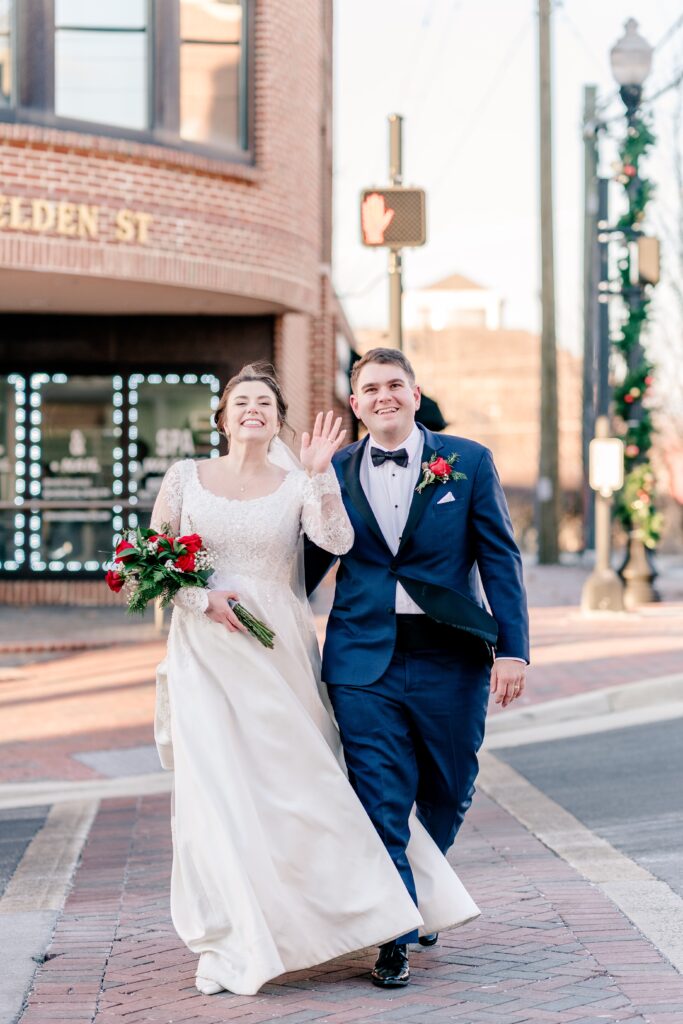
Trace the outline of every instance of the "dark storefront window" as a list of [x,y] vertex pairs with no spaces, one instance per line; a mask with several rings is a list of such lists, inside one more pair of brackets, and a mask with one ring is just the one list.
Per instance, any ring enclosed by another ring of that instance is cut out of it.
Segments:
[[0,570],[5,574],[65,575],[98,573],[109,558],[114,538],[126,527],[147,522],[164,473],[178,458],[218,456],[219,436],[210,423],[211,410],[217,406],[219,381],[211,374],[133,374],[127,377],[32,373],[0,377]]
[[112,412],[112,377],[74,377],[34,374],[31,378],[30,400],[40,415],[40,423],[35,431],[29,466],[29,485],[42,500],[30,517],[29,552],[31,568],[35,571],[60,571],[97,570],[110,545],[112,532],[113,456],[115,440]]
[[147,0],[55,0],[55,112],[58,116],[136,129],[148,128]]
[[7,565],[12,569],[19,568],[14,554],[18,546],[23,556],[25,516],[17,513],[15,504],[16,490],[16,465],[17,453],[22,459],[25,455],[25,409],[17,404],[15,393],[15,379],[11,378],[0,378],[0,569]]
[[219,436],[211,424],[211,412],[217,407],[219,384],[217,378],[210,375],[180,374],[164,375],[156,374],[144,375],[131,375],[128,382],[129,420],[129,488],[140,508],[150,512],[164,474],[171,464],[182,458],[201,458],[218,454]]
[[54,0],[13,5],[12,0],[0,0],[0,120],[26,121],[193,150],[211,156],[247,162],[250,156],[250,17],[254,0]]
[[12,0],[0,0],[0,106],[9,106],[12,100],[13,87],[12,58]]

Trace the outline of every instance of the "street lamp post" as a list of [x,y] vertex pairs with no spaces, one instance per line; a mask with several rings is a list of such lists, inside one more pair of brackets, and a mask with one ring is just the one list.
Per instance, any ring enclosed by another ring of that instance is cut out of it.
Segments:
[[596,559],[594,571],[585,583],[582,593],[581,606],[583,611],[624,611],[623,582],[610,565],[611,543],[611,507],[613,493],[622,487],[624,478],[624,446],[620,439],[609,437],[609,419],[605,416],[599,416],[596,421],[596,435],[589,445],[589,480],[591,488],[595,491],[595,541]]
[[[620,95],[626,109],[627,132],[636,134],[643,87],[651,69],[653,48],[638,32],[638,23],[631,17],[625,24],[625,32],[610,52],[611,67],[615,79],[620,88]],[[625,585],[624,604],[628,609],[657,599],[653,584],[655,574],[649,562],[647,550],[639,531],[631,529],[629,533],[627,555],[620,572]],[[637,275],[631,275],[630,281],[623,286],[622,294],[630,314],[643,306],[643,286]],[[639,337],[628,353],[627,368],[629,374],[641,364],[644,353]],[[642,180],[637,172],[632,173],[626,187],[630,202],[636,199],[642,187]],[[642,401],[633,401],[629,411],[630,425],[637,426],[643,416]],[[631,251],[642,234],[632,228],[624,230],[624,240]],[[645,462],[646,456],[641,452],[635,462]]]

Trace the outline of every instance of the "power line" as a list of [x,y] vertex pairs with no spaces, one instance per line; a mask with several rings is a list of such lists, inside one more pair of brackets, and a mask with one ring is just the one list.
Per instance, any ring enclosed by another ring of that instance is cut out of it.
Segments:
[[[677,18],[653,47],[653,53],[661,49],[675,34],[679,29],[683,27],[683,14]],[[607,110],[619,95],[619,90],[615,89],[598,104],[598,111],[601,112]],[[656,93],[653,96],[645,98],[644,103],[652,102],[665,92],[679,84],[681,78],[676,78],[673,82]],[[621,114],[604,121],[603,123],[607,123],[620,119]]]
[[470,135],[479,127],[482,114],[495,95],[519,51],[532,22],[529,16],[522,25],[505,54],[494,78],[473,113],[463,132],[458,138],[454,147],[451,151],[444,163],[442,173],[438,174],[430,187],[430,193],[434,194],[451,168],[453,160],[469,140]]
[[603,59],[599,58],[586,38],[575,23],[569,16],[565,8],[562,5],[559,9],[563,19],[573,33],[575,37],[583,47],[586,53],[599,68],[603,63]]
[[[441,67],[441,58],[447,46],[450,42],[453,27],[456,23],[456,15],[460,13],[467,0],[452,0],[452,4],[448,18],[443,28],[440,39],[440,44],[433,56],[430,69],[430,74],[426,77],[426,84],[417,95],[413,105],[406,104],[406,108],[410,111],[411,117],[416,121],[425,101],[429,96],[435,84],[439,80]],[[407,83],[412,75],[408,74],[403,82]]]
[[[429,37],[429,32],[438,0],[430,0],[430,4],[423,12],[419,28],[420,33],[417,43],[414,47],[413,52],[408,55],[405,61],[406,69],[398,89],[398,97],[403,108],[404,102],[406,90],[415,74],[422,57],[426,42]],[[456,6],[462,6],[463,0],[456,0]]]
[[683,25],[683,15],[682,13],[664,34],[654,47],[654,51],[659,50]]
[[339,294],[336,296],[341,300],[351,299],[364,296],[374,289],[378,284],[386,279],[386,273],[384,272],[373,279],[361,288],[360,289]]
[[663,95],[673,89],[678,87],[683,81],[683,68],[677,74],[674,79],[665,86],[661,87],[658,91],[653,94],[646,97],[643,102],[645,104],[652,104]]

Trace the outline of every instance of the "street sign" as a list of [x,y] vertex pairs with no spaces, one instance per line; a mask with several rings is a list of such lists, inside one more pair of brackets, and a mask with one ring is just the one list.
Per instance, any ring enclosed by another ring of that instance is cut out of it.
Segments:
[[630,284],[634,286],[641,285],[656,285],[660,279],[660,245],[657,238],[643,235],[629,244],[630,268]]
[[370,247],[387,247],[395,249],[425,245],[426,240],[426,217],[425,192],[421,189],[396,186],[363,190],[361,197],[361,236],[363,244]]

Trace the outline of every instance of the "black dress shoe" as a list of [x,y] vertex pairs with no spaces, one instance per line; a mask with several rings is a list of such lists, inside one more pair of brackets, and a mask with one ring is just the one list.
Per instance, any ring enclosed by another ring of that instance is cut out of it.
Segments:
[[379,987],[391,988],[402,987],[408,984],[410,977],[409,965],[406,944],[399,944],[389,943],[381,946],[379,956],[371,975],[372,983]]
[[435,931],[435,933],[426,934],[422,936],[418,939],[419,944],[424,947],[430,947],[435,945],[438,941],[439,933]]

